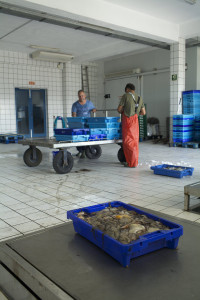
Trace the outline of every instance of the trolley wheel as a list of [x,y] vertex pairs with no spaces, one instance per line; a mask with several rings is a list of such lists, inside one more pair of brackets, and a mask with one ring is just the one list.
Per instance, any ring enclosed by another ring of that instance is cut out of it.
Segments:
[[[42,159],[42,152],[37,148],[35,148],[35,149],[31,147],[25,151],[23,157],[23,159],[26,165],[30,167],[35,167],[39,165],[41,163]],[[35,154],[34,152],[35,150]]]
[[73,165],[74,161],[72,156],[70,152],[67,152],[67,163],[64,163],[63,151],[60,151],[54,156],[53,161],[53,167],[56,172],[56,173],[61,174],[65,174],[70,172],[73,167]]
[[100,146],[99,145],[95,145],[93,146],[87,146],[85,150],[85,155],[86,153],[87,158],[92,159],[97,159],[101,156],[102,152],[102,150]]
[[117,155],[118,159],[121,163],[126,162],[126,160],[124,152],[122,146],[119,150]]

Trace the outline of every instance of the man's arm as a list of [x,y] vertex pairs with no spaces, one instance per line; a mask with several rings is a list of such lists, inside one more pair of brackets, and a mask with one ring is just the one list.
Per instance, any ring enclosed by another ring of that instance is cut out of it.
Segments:
[[119,105],[117,109],[117,111],[121,114],[123,111],[123,106],[121,105]]
[[146,115],[146,112],[145,107],[142,107],[140,111],[139,115]]
[[72,117],[76,117],[76,112],[72,112]]

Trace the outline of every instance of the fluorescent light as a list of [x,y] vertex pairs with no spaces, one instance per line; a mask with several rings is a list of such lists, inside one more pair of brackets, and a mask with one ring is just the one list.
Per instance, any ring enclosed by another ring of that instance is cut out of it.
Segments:
[[38,51],[33,52],[31,55],[32,58],[38,60],[46,61],[59,62],[67,62],[73,59],[73,56],[70,54],[61,53],[55,52],[51,52],[36,50]]
[[30,45],[29,47],[35,49],[45,50],[50,51],[62,51],[58,48],[53,48],[45,46],[34,45]]

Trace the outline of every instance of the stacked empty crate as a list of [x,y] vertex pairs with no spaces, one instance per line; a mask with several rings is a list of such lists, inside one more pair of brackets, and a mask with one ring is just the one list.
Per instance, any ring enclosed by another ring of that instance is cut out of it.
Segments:
[[194,141],[200,141],[200,90],[192,90],[190,91],[185,91],[182,93],[183,103],[183,113],[186,114],[190,114],[194,116]]
[[192,115],[185,115],[181,114],[183,115],[174,115],[173,118],[173,142],[179,142],[181,143],[193,141],[194,137],[194,116]]
[[145,115],[140,115],[138,116],[139,128],[139,140],[142,141],[147,137],[147,116]]
[[121,124],[119,121],[119,117],[101,117],[97,118],[93,117],[94,118],[80,117],[67,117],[68,128],[54,129],[54,134],[57,141],[69,141],[73,142],[92,141],[119,139],[121,138]]
[[110,140],[115,139],[119,139],[122,137],[121,130],[121,124],[119,121],[119,117],[97,117],[93,118],[88,118],[87,120],[87,124],[90,130],[90,139],[93,140],[97,140],[102,137],[102,139]]

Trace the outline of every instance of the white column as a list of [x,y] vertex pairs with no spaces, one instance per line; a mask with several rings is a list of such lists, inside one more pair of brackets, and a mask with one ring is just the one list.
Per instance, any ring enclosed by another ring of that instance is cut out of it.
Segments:
[[172,127],[173,115],[176,114],[182,114],[182,93],[185,89],[185,39],[181,38],[179,38],[179,42],[177,43],[172,44],[170,48],[170,141],[172,141]]

